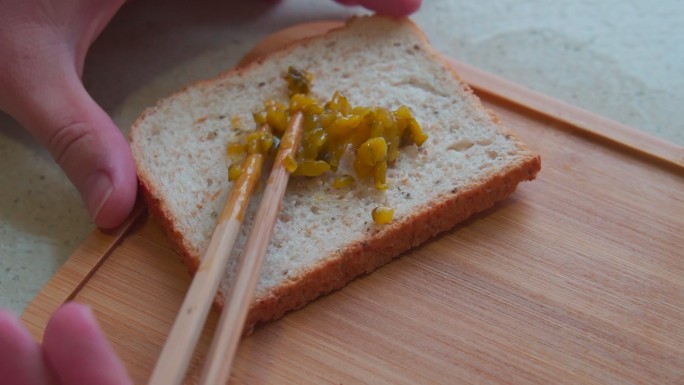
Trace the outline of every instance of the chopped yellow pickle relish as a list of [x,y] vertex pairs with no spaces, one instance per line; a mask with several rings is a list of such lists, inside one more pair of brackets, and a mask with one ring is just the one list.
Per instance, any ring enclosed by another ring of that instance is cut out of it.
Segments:
[[403,106],[393,111],[378,107],[353,107],[342,94],[336,91],[331,100],[322,105],[312,97],[300,94],[293,95],[290,102],[289,114],[301,111],[304,117],[304,131],[297,158],[298,168],[292,175],[297,176],[317,176],[329,171],[335,172],[343,155],[350,149],[355,156],[354,167],[358,179],[373,177],[377,189],[387,189],[386,174],[388,166],[397,159],[400,147],[411,144],[421,145],[428,138],[407,107]]
[[326,172],[330,170],[330,164],[324,161],[320,160],[302,159],[297,164],[296,169],[292,173],[293,176],[310,176],[312,177],[319,176]]
[[298,166],[297,161],[293,158],[291,154],[290,154],[283,159],[283,164],[285,168],[286,168],[288,172],[292,173],[296,170]]
[[284,77],[288,85],[288,89],[291,97],[297,94],[307,94],[310,92],[310,88],[311,82],[313,78],[311,74],[305,71],[300,70],[291,66],[290,66],[287,73]]
[[243,169],[242,165],[238,164],[231,164],[228,169],[229,182],[230,181],[234,181],[238,179],[242,173]]
[[372,215],[373,221],[377,224],[385,224],[390,223],[393,219],[394,213],[394,209],[390,207],[384,206],[378,206],[372,210]]
[[271,133],[263,131],[253,131],[243,137],[240,142],[232,142],[228,144],[226,152],[230,156],[246,154],[270,154],[272,150],[277,148],[280,139]]
[[227,154],[230,155],[242,154],[246,151],[246,147],[244,144],[238,143],[230,143],[227,148]]
[[227,150],[230,155],[259,152],[266,153],[273,147],[286,128],[292,113],[302,111],[304,118],[304,130],[302,140],[295,161],[293,176],[318,176],[330,171],[335,172],[343,155],[349,149],[356,155],[353,165],[357,178],[362,179],[373,177],[376,189],[387,189],[386,174],[388,166],[396,160],[402,146],[413,144],[420,146],[424,143],[427,137],[407,107],[402,105],[395,112],[379,107],[352,107],[344,96],[336,92],[331,100],[322,106],[312,97],[300,94],[292,95],[289,108],[285,104],[269,100],[264,103],[264,109],[254,114],[256,125],[268,124],[274,134],[254,132],[247,135],[243,143],[230,143]]
[[[259,152],[265,154],[276,150],[292,115],[300,111],[303,116],[303,130],[302,139],[295,157],[285,158],[285,167],[295,176],[315,177],[330,172],[336,172],[342,158],[347,151],[351,151],[354,157],[353,166],[356,177],[361,180],[373,177],[375,189],[387,190],[387,169],[399,156],[401,147],[413,144],[420,147],[428,138],[408,107],[402,105],[394,111],[379,107],[352,106],[346,97],[336,91],[329,101],[322,103],[309,94],[313,77],[307,72],[290,67],[285,77],[290,95],[289,104],[271,100],[264,101],[263,109],[252,114],[257,127],[267,125],[271,133],[255,132],[244,135],[239,143],[229,143],[227,152],[230,156]],[[373,210],[374,223],[389,223],[393,217],[393,209],[386,207],[380,207]],[[342,175],[334,179],[332,187],[339,188],[347,187],[356,181],[353,175]]]
[[354,177],[350,175],[346,174],[336,177],[333,182],[333,187],[339,189],[347,187],[351,185],[354,181]]

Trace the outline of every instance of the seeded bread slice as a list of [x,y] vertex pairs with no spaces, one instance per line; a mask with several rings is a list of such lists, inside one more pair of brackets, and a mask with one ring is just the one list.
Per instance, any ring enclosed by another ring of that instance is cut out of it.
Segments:
[[[410,20],[374,16],[350,19],[345,27],[287,46],[254,63],[188,87],[148,108],[131,127],[131,146],[142,190],[153,215],[158,219],[194,273],[205,250],[231,185],[227,178],[226,146],[240,131],[253,129],[252,113],[260,109],[265,99],[287,100],[286,84],[281,78],[289,66],[306,69],[314,75],[312,95],[327,101],[337,89],[354,105],[380,106],[393,109],[403,104],[408,105],[430,138],[420,147],[406,147],[388,173],[389,190],[375,191],[372,182],[358,181],[348,188],[336,189],[330,184],[335,175],[354,174],[347,159],[336,173],[316,178],[291,178],[246,324],[247,331],[260,322],[272,320],[342,286],[357,276],[372,271],[403,252],[422,243],[510,195],[521,180],[532,180],[540,169],[540,158],[502,127],[429,44],[424,36]],[[379,204],[395,208],[395,219],[390,225],[374,225],[370,211]],[[235,257],[227,267],[215,303],[221,307],[236,266]],[[248,214],[233,255],[238,257],[250,226],[253,215]],[[248,213],[254,213],[261,194],[256,192]]]

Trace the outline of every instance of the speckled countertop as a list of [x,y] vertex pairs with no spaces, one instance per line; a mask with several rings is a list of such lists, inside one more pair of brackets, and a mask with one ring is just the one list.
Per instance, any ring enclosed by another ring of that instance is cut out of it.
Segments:
[[[443,53],[557,98],[684,146],[684,4],[679,0],[644,1],[636,0],[563,0],[554,2],[538,0],[467,1],[463,0],[424,0],[425,4],[413,18],[425,31],[432,42]],[[174,1],[140,0],[126,5],[93,47],[87,60],[84,81],[94,97],[125,132],[143,108],[190,81],[209,77],[233,65],[261,38],[287,26],[306,21],[343,18],[361,10],[344,8],[326,0],[243,1],[233,0]],[[94,228],[75,190],[44,150],[10,118],[0,112],[0,305],[21,312],[52,275]]]

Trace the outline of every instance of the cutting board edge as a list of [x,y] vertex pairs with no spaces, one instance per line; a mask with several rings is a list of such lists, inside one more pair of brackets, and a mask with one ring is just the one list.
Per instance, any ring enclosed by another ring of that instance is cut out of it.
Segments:
[[42,340],[43,333],[51,314],[55,312],[60,306],[76,297],[79,291],[97,271],[139,220],[145,216],[147,212],[146,206],[139,198],[129,216],[118,228],[110,230],[95,229],[64,263],[27,306],[21,317],[31,334],[38,340]]
[[636,155],[648,158],[668,167],[684,172],[684,147],[649,134],[645,132],[533,90],[521,85],[467,64],[453,59],[445,59],[454,67],[461,78],[477,93],[483,93],[525,109],[553,119],[558,122],[566,124],[583,133],[612,145],[616,145],[629,150]]

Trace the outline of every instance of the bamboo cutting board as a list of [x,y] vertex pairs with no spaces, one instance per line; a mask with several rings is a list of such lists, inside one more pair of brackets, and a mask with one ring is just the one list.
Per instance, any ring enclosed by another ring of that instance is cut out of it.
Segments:
[[[376,271],[280,320],[260,327],[240,344],[231,380],[234,384],[352,384],[503,383],[522,384],[631,383],[684,384],[684,149],[551,99],[461,63],[453,62],[460,74],[502,121],[542,156],[543,169],[535,182],[523,183],[509,199]],[[123,227],[112,233],[95,232],[82,245],[28,307],[22,318],[38,340],[50,315],[63,301],[74,300],[90,304],[137,385],[146,382],[191,280],[178,255],[171,250],[157,223],[146,215],[142,204]],[[187,384],[196,383],[217,316],[211,314],[187,376]],[[316,30],[308,27],[287,31],[276,42]]]

